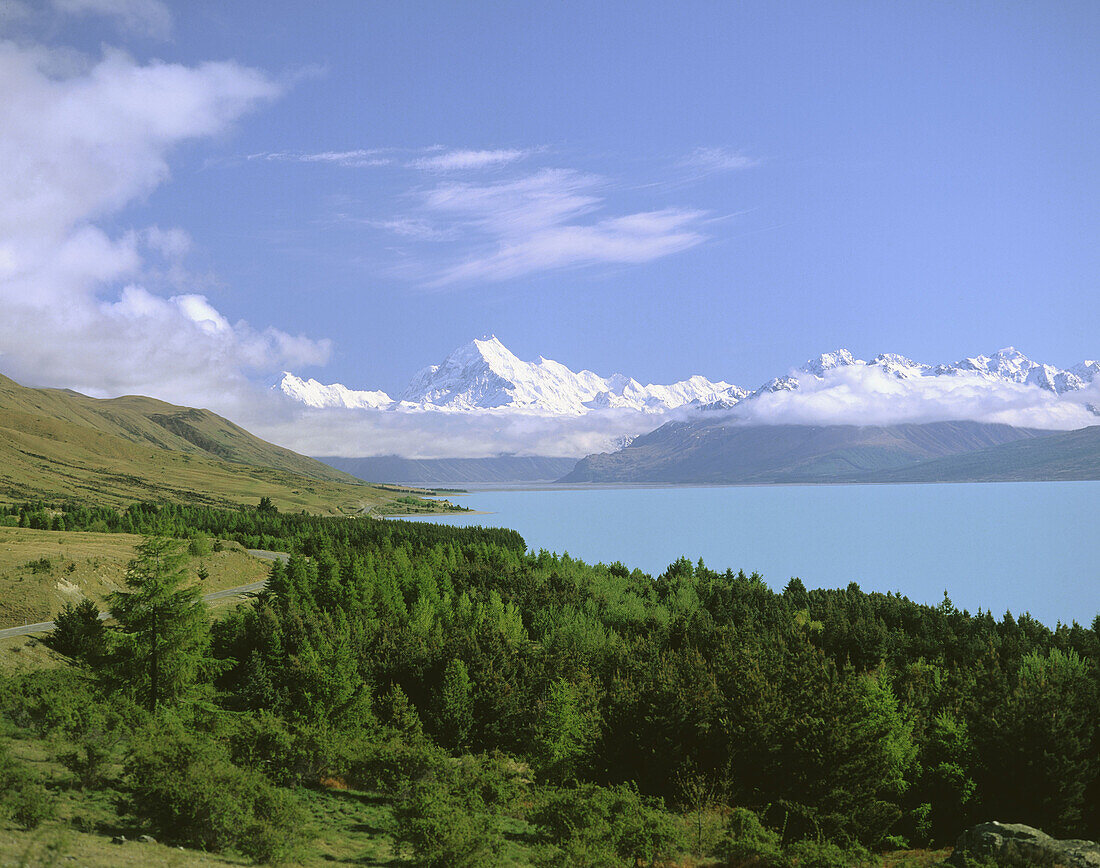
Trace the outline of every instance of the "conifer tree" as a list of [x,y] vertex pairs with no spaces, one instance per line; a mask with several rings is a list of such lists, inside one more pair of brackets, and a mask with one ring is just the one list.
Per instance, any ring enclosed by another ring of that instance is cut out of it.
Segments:
[[133,693],[136,699],[153,712],[180,699],[196,682],[206,661],[209,642],[209,614],[198,586],[191,584],[183,567],[184,557],[177,542],[160,535],[149,535],[138,545],[136,558],[129,563],[125,579],[128,590],[113,593],[110,597],[110,612],[119,625],[111,663],[111,674],[119,686]]

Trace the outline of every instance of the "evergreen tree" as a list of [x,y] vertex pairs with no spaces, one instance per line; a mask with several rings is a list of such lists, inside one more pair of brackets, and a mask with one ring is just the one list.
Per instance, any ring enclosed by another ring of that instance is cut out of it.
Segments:
[[118,685],[134,694],[135,698],[153,712],[177,701],[195,684],[206,662],[210,635],[209,614],[198,587],[188,583],[188,576],[183,567],[184,557],[177,542],[160,535],[149,535],[138,545],[136,558],[130,562],[125,579],[128,590],[110,595],[110,612],[119,625],[110,668],[111,674]]
[[74,607],[70,602],[55,618],[55,628],[45,640],[49,646],[60,653],[70,657],[81,659],[92,665],[97,664],[104,655],[106,646],[106,631],[95,603],[86,598]]
[[460,660],[456,658],[450,661],[444,670],[439,705],[439,723],[441,740],[455,748],[461,749],[466,747],[473,720],[473,704],[471,683],[466,665]]

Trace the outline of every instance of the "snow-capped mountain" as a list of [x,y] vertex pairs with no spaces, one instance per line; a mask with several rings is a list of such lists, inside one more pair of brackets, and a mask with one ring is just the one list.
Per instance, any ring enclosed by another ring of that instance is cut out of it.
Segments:
[[359,391],[350,389],[339,383],[325,385],[314,379],[304,380],[289,372],[284,372],[281,381],[273,387],[288,397],[307,406],[315,408],[332,408],[377,409],[391,406],[394,402],[384,391]]
[[273,388],[294,401],[313,408],[340,408],[475,413],[485,411],[519,412],[551,416],[582,416],[594,410],[622,409],[656,415],[684,406],[710,410],[725,410],[766,393],[799,391],[807,378],[822,380],[833,370],[852,367],[875,369],[902,380],[945,377],[972,378],[980,382],[1031,385],[1060,396],[1083,388],[1100,377],[1100,361],[1087,360],[1067,370],[1033,361],[1013,347],[947,364],[930,365],[893,353],[883,353],[866,362],[845,349],[824,353],[751,392],[734,385],[697,376],[669,385],[644,384],[618,373],[606,378],[587,370],[575,372],[558,362],[541,357],[532,362],[520,360],[494,336],[484,336],[457,348],[440,363],[419,370],[397,401],[382,391],[354,390],[338,383],[326,385],[313,379],[305,380],[287,372]]
[[327,385],[286,372],[274,388],[291,399],[314,408],[353,408],[466,412],[503,409],[553,415],[583,415],[594,409],[623,408],[648,413],[659,413],[691,403],[703,404],[723,399],[737,401],[748,393],[739,387],[697,376],[669,385],[643,385],[636,380],[617,373],[606,379],[586,369],[575,373],[563,364],[541,357],[533,363],[520,360],[493,335],[471,341],[452,352],[441,364],[430,366],[417,373],[397,401],[381,391],[356,391],[339,384]]
[[1059,395],[1085,388],[1100,372],[1100,362],[1088,360],[1066,370],[1033,361],[1013,347],[1006,347],[989,356],[983,355],[965,358],[952,364],[929,365],[892,353],[881,354],[868,361],[855,358],[849,350],[841,349],[808,360],[791,374],[768,381],[748,396],[754,397],[767,392],[792,391],[800,389],[800,380],[806,375],[822,380],[829,370],[853,366],[876,368],[901,380],[922,377],[968,377],[987,382],[1002,382],[1032,385]]

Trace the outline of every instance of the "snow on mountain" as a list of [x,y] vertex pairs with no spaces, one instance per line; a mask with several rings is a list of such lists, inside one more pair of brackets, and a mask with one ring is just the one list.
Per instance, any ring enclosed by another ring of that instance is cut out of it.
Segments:
[[1035,362],[1013,347],[1006,347],[989,356],[983,355],[965,358],[953,364],[927,365],[897,354],[887,353],[878,355],[869,362],[855,358],[847,349],[839,349],[807,361],[789,376],[773,379],[755,390],[751,397],[767,392],[792,391],[800,389],[800,377],[806,374],[821,380],[829,370],[851,366],[875,367],[898,379],[910,379],[920,377],[968,377],[993,382],[1004,382],[1033,385],[1058,395],[1084,388],[1100,373],[1100,361],[1086,361],[1067,370]]
[[328,385],[323,384],[314,379],[304,380],[289,372],[284,372],[282,380],[271,388],[298,402],[314,408],[337,408],[376,409],[388,407],[394,403],[384,391],[362,391],[352,390],[339,383]]
[[484,336],[455,349],[441,363],[419,370],[397,401],[381,391],[356,391],[339,384],[326,385],[312,379],[304,380],[288,372],[274,388],[293,400],[314,408],[332,407],[468,413],[494,410],[556,416],[582,416],[594,410],[621,409],[656,415],[685,405],[708,410],[727,410],[747,399],[771,392],[798,391],[807,377],[821,381],[833,370],[851,367],[876,368],[897,379],[964,377],[992,383],[1003,382],[1034,386],[1057,395],[1078,390],[1100,379],[1100,361],[1088,360],[1067,370],[1033,361],[1011,346],[988,355],[965,358],[952,364],[928,365],[894,353],[883,353],[866,362],[843,348],[810,359],[787,375],[772,379],[751,393],[733,384],[697,376],[669,385],[645,384],[619,373],[605,378],[585,369],[576,373],[558,362],[541,357],[531,363],[518,358],[494,336]]
[[522,361],[512,353],[493,335],[469,342],[455,350],[440,364],[421,369],[401,397],[402,406],[463,411],[499,408],[534,411],[557,415],[582,415],[592,409],[623,408],[646,412],[661,412],[693,402],[705,403],[723,398],[740,398],[745,391],[724,382],[714,383],[699,375],[672,385],[643,385],[632,378],[617,373],[606,379],[588,370],[574,372],[558,362],[541,357],[535,362]]

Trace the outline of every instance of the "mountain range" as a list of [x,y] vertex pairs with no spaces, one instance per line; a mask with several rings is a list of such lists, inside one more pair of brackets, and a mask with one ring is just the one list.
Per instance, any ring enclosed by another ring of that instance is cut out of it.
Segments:
[[427,410],[457,412],[498,411],[503,410],[576,417],[597,409],[619,408],[648,413],[659,413],[688,404],[702,405],[719,401],[738,401],[748,393],[739,387],[697,376],[669,385],[643,385],[634,379],[617,373],[605,378],[585,369],[577,373],[555,361],[541,357],[532,363],[520,360],[493,335],[473,340],[451,352],[440,364],[423,368],[414,376],[399,399],[392,399],[383,391],[352,390],[339,383],[327,385],[286,372],[274,388],[291,399],[312,408]]
[[1034,361],[1011,346],[991,354],[969,357],[950,364],[927,364],[893,353],[880,354],[869,361],[858,359],[845,349],[824,353],[754,389],[697,375],[669,385],[644,384],[619,372],[606,378],[587,370],[576,372],[555,361],[541,357],[532,363],[520,360],[493,335],[471,341],[453,351],[439,364],[420,369],[397,399],[380,390],[354,390],[339,383],[325,384],[286,371],[273,389],[295,402],[312,408],[425,411],[472,413],[483,411],[533,413],[556,416],[580,416],[596,410],[621,408],[656,415],[678,408],[725,409],[767,393],[799,390],[808,378],[821,379],[831,370],[852,367],[875,369],[897,379],[941,378],[967,378],[976,383],[1009,383],[1034,386],[1053,395],[1063,395],[1089,386],[1100,372],[1100,361],[1087,360],[1066,369]]
[[560,483],[668,483],[743,484],[870,483],[1034,481],[1100,480],[1100,424],[1066,433],[968,421],[873,426],[745,425],[717,417],[668,423],[614,452],[586,456]]
[[953,456],[972,454],[1020,441],[1046,441],[1054,432],[967,421],[875,426],[744,425],[721,418],[671,422],[638,438],[620,451],[587,456],[561,482],[638,483],[643,482],[753,484],[878,481],[878,476]]

